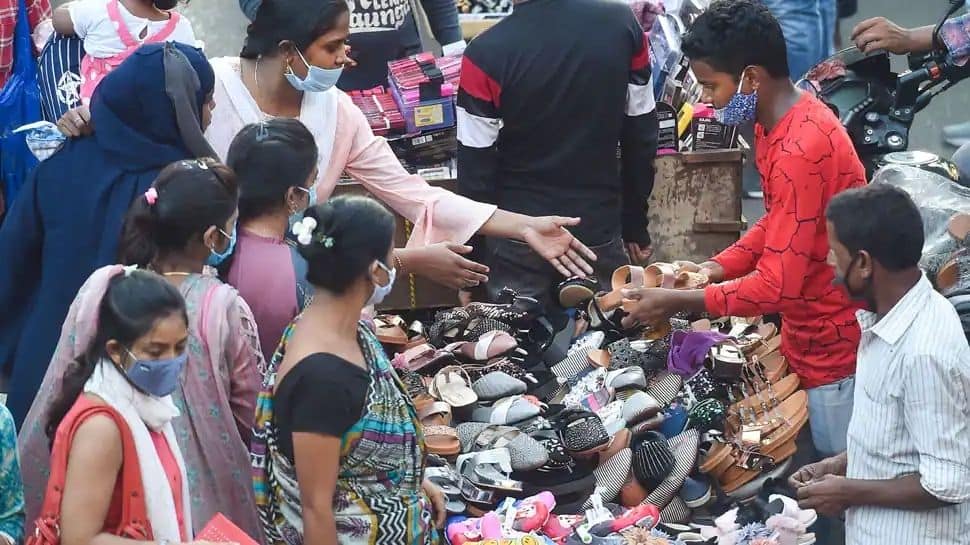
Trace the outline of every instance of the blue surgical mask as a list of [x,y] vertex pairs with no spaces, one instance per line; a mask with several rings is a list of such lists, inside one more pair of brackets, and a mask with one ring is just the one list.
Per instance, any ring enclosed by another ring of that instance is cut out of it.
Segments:
[[299,91],[306,92],[324,92],[335,86],[342,73],[343,67],[331,69],[326,69],[311,65],[306,60],[298,49],[298,52],[301,59],[307,67],[307,75],[305,79],[299,78],[289,67],[284,75],[290,84]]
[[386,271],[388,275],[388,280],[387,284],[382,286],[375,284],[374,290],[371,296],[365,305],[365,307],[379,304],[391,293],[396,277],[396,269],[387,267],[384,263],[377,261],[378,266]]
[[751,94],[745,94],[740,91],[743,84],[744,75],[742,72],[737,90],[725,107],[715,110],[715,116],[718,122],[730,126],[736,126],[754,120],[756,113],[757,97],[757,90],[753,90]]
[[187,361],[187,352],[170,359],[148,360],[140,360],[128,349],[128,353],[134,361],[125,373],[129,381],[139,389],[148,394],[157,397],[164,397],[170,395],[178,387],[180,375]]
[[233,229],[231,236],[221,229],[218,231],[230,241],[226,249],[222,252],[217,252],[213,249],[210,249],[210,254],[207,259],[207,264],[213,267],[217,267],[232,255],[236,244],[237,236],[237,229],[235,225]]

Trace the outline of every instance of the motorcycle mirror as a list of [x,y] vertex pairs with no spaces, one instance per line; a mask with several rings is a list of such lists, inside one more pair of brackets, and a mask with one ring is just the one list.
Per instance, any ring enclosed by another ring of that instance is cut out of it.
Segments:
[[941,46],[943,42],[940,37],[940,32],[943,24],[955,13],[965,5],[965,0],[949,0],[950,6],[946,13],[937,24],[933,32],[933,44],[937,47]]

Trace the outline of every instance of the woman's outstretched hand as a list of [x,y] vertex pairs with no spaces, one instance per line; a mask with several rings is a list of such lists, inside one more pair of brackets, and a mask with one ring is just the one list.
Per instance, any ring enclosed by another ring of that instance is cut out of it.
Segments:
[[441,242],[424,247],[403,249],[396,250],[406,271],[429,279],[437,283],[454,289],[469,288],[477,286],[488,281],[489,267],[463,257],[472,251],[472,247],[448,242]]
[[597,257],[591,250],[569,232],[566,228],[580,224],[580,219],[555,216],[540,217],[530,218],[523,230],[522,239],[537,253],[545,259],[561,274],[566,277],[579,276],[584,277],[593,273],[593,269],[589,262],[595,262]]

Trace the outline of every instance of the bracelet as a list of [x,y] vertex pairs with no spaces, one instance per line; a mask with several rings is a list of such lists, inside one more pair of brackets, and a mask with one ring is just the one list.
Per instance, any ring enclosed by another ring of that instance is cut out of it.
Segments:
[[398,275],[399,274],[406,274],[406,271],[402,261],[398,253],[396,251],[393,258]]

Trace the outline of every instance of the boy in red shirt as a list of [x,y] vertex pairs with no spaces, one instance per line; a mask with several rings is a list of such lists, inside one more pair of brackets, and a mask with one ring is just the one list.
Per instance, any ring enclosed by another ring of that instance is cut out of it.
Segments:
[[761,175],[767,213],[739,241],[703,265],[689,265],[708,274],[714,284],[703,290],[674,291],[656,288],[629,291],[625,297],[639,301],[628,320],[657,324],[679,311],[706,312],[714,315],[750,316],[779,313],[783,316],[782,352],[808,392],[812,437],[819,455],[830,456],[844,451],[848,424],[851,415],[856,353],[860,336],[853,303],[833,284],[834,274],[826,262],[828,246],[824,211],[830,199],[841,190],[866,185],[865,172],[843,127],[831,111],[814,97],[800,92],[790,80],[784,39],[778,23],[764,5],[752,0],[719,0],[697,19],[683,39],[682,49],[704,91],[703,101],[714,104],[723,123],[735,125],[755,120],[756,165]]

